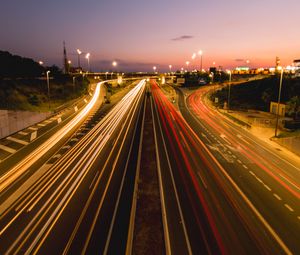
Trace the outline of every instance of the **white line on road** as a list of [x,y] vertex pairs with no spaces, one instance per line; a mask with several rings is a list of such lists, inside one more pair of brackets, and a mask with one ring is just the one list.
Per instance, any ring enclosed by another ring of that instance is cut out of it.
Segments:
[[7,152],[11,153],[15,153],[16,151],[16,150],[4,145],[1,145],[0,143],[0,149],[1,149]]
[[264,184],[264,186],[267,190],[271,191],[271,189],[268,185]]
[[38,124],[37,125],[37,126],[44,127],[47,125],[45,124],[40,123]]
[[242,161],[241,160],[237,160],[238,163],[242,164]]
[[90,190],[93,185],[99,173],[99,171],[97,171],[89,187]]
[[29,129],[33,131],[37,131],[39,129],[35,127],[30,127],[27,129]]
[[28,142],[22,140],[12,137],[8,136],[10,137],[7,137],[6,139],[20,144],[24,145],[28,145]]
[[245,165],[242,166],[246,169],[247,169],[249,168]]
[[281,201],[283,199],[275,193],[272,195],[277,199]]
[[17,133],[24,136],[29,134],[26,132],[21,131],[19,132]]
[[287,204],[284,204],[284,205],[289,211],[294,212],[294,209]]

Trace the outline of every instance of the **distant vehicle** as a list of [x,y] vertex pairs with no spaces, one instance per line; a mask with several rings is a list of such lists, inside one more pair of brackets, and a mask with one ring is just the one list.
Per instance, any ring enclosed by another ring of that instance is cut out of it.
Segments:
[[201,85],[206,85],[208,83],[203,79],[199,79],[198,84]]

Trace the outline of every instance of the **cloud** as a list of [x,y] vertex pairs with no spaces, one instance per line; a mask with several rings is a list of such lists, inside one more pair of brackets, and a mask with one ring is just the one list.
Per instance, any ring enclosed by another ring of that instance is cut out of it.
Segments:
[[194,38],[194,36],[188,35],[184,35],[171,39],[173,41],[181,41],[190,39]]

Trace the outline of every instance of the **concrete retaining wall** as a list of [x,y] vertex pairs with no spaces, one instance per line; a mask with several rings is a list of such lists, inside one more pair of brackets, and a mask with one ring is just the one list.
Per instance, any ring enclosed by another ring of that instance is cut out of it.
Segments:
[[42,121],[47,118],[52,114],[50,113],[40,113],[25,111],[0,110],[0,139],[4,137],[8,136],[23,129],[27,127],[35,124]]

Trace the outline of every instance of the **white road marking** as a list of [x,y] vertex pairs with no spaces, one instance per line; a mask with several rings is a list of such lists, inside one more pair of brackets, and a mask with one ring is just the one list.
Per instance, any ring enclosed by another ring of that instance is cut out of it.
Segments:
[[267,190],[271,191],[271,189],[268,185],[264,184],[264,186]]
[[33,131],[37,131],[39,129],[35,127],[30,127],[27,129],[29,129]]
[[35,132],[32,132],[30,137],[30,141],[32,141],[37,138],[37,131],[33,131]]
[[242,166],[246,169],[247,169],[249,168],[245,165]]
[[45,120],[44,123],[47,124],[51,123],[53,121],[49,120]]
[[77,142],[79,139],[77,138],[73,138],[69,141],[73,141]]
[[63,149],[68,149],[72,146],[68,145],[66,145],[61,148]]
[[289,211],[294,212],[294,209],[287,204],[284,204],[284,205]]
[[230,142],[224,134],[221,134],[220,137],[230,145],[232,144]]
[[91,189],[99,173],[99,171],[97,171],[89,187],[89,189]]
[[57,120],[58,124],[61,123],[62,119],[59,117]]
[[5,139],[21,144],[24,145],[28,145],[28,142],[21,140],[10,136]]
[[19,132],[18,133],[18,134],[22,135],[26,136],[24,135],[29,135],[27,134],[29,133],[21,131]]
[[60,158],[61,156],[61,154],[57,154],[52,157],[53,158]]
[[37,125],[37,126],[44,127],[47,125],[45,124],[40,123],[38,124]]
[[0,143],[0,149],[1,149],[7,152],[11,153],[15,153],[16,151],[16,150],[4,145],[1,145]]
[[242,164],[241,160],[237,160],[238,163]]
[[250,174],[254,176],[255,176],[254,172],[250,171],[249,172]]
[[78,110],[78,107],[76,105],[74,108],[75,112],[79,111]]
[[300,216],[296,217],[299,219],[297,220],[300,220]]
[[283,199],[275,193],[272,195],[279,200],[281,201]]

